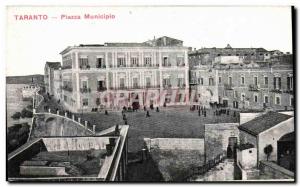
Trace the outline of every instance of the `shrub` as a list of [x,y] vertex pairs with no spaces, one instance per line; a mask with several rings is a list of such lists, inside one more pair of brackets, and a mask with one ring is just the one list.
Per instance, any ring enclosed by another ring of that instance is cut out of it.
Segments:
[[21,115],[21,113],[19,112],[14,113],[11,117],[12,118],[16,120],[16,119],[20,119]]
[[21,117],[23,118],[27,117],[28,118],[32,118],[33,116],[33,112],[28,110],[25,108],[21,111]]
[[271,144],[267,145],[264,149],[264,152],[267,156],[267,162],[269,159],[269,157],[273,150],[273,148]]

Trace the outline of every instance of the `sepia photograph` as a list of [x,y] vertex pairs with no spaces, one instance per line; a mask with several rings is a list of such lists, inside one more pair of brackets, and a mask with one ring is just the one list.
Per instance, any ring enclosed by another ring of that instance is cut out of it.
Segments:
[[47,183],[74,182],[93,182],[188,183],[237,182],[241,183],[260,182],[276,183],[281,182],[294,183],[296,170],[295,95],[296,86],[294,28],[295,10],[293,6],[110,6],[11,6],[6,6],[5,89],[6,113],[6,180],[10,183],[39,182]]

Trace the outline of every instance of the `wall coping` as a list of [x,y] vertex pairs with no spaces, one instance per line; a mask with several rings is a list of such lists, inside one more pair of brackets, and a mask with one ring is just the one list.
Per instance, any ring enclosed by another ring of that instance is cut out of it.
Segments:
[[294,172],[288,170],[280,166],[275,163],[268,161],[267,161],[263,160],[265,161],[260,161],[260,164],[262,164],[271,168],[284,174],[289,176],[294,177]]

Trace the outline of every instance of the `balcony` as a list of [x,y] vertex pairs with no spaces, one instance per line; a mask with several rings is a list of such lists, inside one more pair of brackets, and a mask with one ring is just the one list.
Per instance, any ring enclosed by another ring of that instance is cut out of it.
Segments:
[[282,90],[279,88],[275,88],[269,91],[272,91],[270,92],[278,93],[282,93]]
[[185,63],[179,62],[177,64],[178,67],[185,67]]
[[187,86],[184,84],[178,84],[178,86],[177,84],[178,88],[185,88]]
[[88,65],[84,66],[80,66],[80,69],[85,70],[89,70],[90,68],[90,66]]
[[67,69],[72,69],[72,66],[70,65],[66,66],[62,66],[61,68],[62,70]]
[[106,69],[106,65],[101,65],[103,66],[97,65],[96,68],[99,69]]
[[108,89],[105,87],[98,87],[97,90],[99,92],[106,91]]
[[164,63],[163,62],[162,67],[171,67],[171,63]]
[[131,64],[130,67],[139,67],[139,64]]
[[163,88],[166,89],[171,88],[173,86],[170,84],[168,85],[163,85]]
[[227,90],[233,90],[234,85],[232,84],[224,84],[224,89]]
[[259,91],[260,90],[260,86],[259,85],[251,84],[249,86],[249,91]]
[[123,68],[121,67],[126,67],[126,65],[124,64],[120,64],[116,66],[119,68],[119,67]]
[[91,89],[89,88],[80,88],[80,92],[83,93],[90,93],[91,91]]
[[287,89],[282,91],[284,92],[282,93],[293,94],[294,94],[294,90],[292,89]]
[[65,91],[72,92],[73,90],[73,88],[69,86],[65,85],[60,88]]

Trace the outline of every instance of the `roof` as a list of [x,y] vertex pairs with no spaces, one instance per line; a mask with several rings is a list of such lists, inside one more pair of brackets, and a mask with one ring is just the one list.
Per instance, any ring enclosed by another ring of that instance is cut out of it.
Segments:
[[267,130],[288,119],[294,117],[292,116],[271,111],[267,113],[258,117],[243,124],[237,127],[239,128],[239,129],[255,136]]
[[61,67],[61,63],[59,62],[46,62],[46,65],[51,68],[55,69],[59,69]]
[[244,150],[252,148],[254,148],[254,145],[250,143],[246,143],[244,144],[240,144],[238,147],[239,150]]

